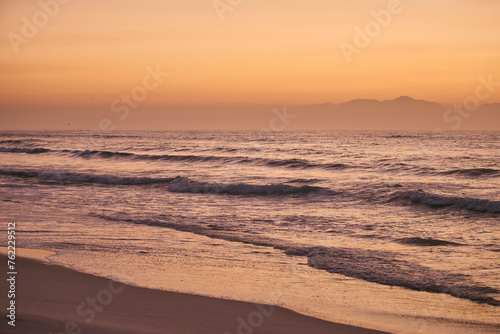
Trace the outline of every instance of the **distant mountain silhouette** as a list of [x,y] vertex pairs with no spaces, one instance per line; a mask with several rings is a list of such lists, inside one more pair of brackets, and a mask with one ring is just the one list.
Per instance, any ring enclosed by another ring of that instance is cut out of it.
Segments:
[[387,100],[381,101],[374,99],[357,99],[336,105],[329,103],[311,105],[307,105],[303,107],[322,107],[335,106],[343,108],[346,107],[363,107],[374,108],[380,106],[386,107],[389,106],[399,106],[397,107],[406,106],[434,107],[444,108],[443,106],[437,103],[423,100],[416,100],[411,97],[407,96],[402,96],[392,100]]
[[373,99],[358,99],[354,100],[351,100],[340,105],[343,106],[367,106],[372,105],[376,103],[381,103],[380,101]]
[[401,97],[391,100],[382,101],[381,103],[385,105],[410,105],[424,107],[443,107],[440,104],[423,100],[416,100],[410,97],[406,96],[401,96]]
[[480,107],[480,109],[487,110],[493,110],[500,111],[500,103],[494,103],[490,104],[485,104]]
[[484,105],[471,112],[464,110],[460,113],[435,102],[420,100],[407,96],[402,96],[392,100],[357,99],[336,105],[329,103],[301,106],[295,109],[298,115],[297,120],[300,124],[296,128],[313,129],[337,129],[398,130],[432,130],[436,129],[453,130],[481,129],[500,130],[500,104],[498,103]]

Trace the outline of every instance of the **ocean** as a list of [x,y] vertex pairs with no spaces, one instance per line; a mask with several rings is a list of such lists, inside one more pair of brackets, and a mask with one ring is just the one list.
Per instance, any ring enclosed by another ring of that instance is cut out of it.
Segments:
[[282,132],[126,132],[55,131],[49,132],[0,132],[0,215],[3,223],[1,245],[7,245],[7,222],[16,222],[18,247],[53,251],[50,261],[81,271],[115,279],[138,286],[278,305],[323,319],[400,333],[499,333],[500,326],[500,132],[406,132],[390,131]]

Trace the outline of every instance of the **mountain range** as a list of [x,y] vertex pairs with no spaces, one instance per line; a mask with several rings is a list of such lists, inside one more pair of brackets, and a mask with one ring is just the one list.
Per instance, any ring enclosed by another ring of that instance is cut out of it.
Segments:
[[296,120],[300,119],[300,127],[326,130],[331,129],[354,129],[380,130],[384,129],[393,130],[432,130],[436,129],[451,130],[469,130],[473,129],[500,130],[500,103],[486,104],[472,108],[461,105],[446,107],[438,103],[422,100],[417,100],[407,96],[402,96],[392,100],[357,99],[340,104],[327,103],[301,106],[293,109],[297,114]]

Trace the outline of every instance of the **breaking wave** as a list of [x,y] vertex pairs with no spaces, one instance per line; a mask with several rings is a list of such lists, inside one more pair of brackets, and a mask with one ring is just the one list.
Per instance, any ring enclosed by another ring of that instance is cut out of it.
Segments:
[[429,238],[411,237],[412,238],[407,238],[397,239],[396,242],[403,244],[419,246],[459,246],[463,244],[442,240]]
[[464,210],[489,213],[500,213],[500,201],[463,197],[454,197],[432,194],[427,193],[421,190],[416,191],[399,192],[389,201],[408,201],[412,203],[426,205],[435,208],[443,208],[447,207]]
[[0,147],[0,152],[17,153],[37,154],[52,152],[52,150],[44,148],[10,148]]
[[305,185],[303,186],[294,186],[283,184],[274,184],[256,185],[243,183],[227,184],[194,181],[186,177],[167,178],[163,177],[156,178],[152,177],[130,177],[107,175],[99,175],[86,173],[62,172],[47,172],[32,170],[0,170],[0,175],[6,175],[24,178],[35,178],[44,181],[65,182],[112,185],[139,185],[166,184],[168,192],[177,193],[221,194],[238,195],[304,195],[316,193],[329,194],[338,194],[326,188]]
[[346,276],[386,285],[404,287],[414,290],[438,293],[445,293],[455,297],[466,299],[481,303],[485,303],[496,306],[500,306],[500,302],[487,295],[500,292],[496,289],[480,285],[473,282],[465,275],[457,274],[430,268],[395,258],[393,252],[345,248],[327,247],[298,247],[285,250],[286,255],[306,256],[311,267]]
[[202,155],[175,155],[163,154],[159,155],[143,154],[139,154],[128,152],[119,152],[91,150],[55,150],[44,148],[12,148],[0,147],[0,152],[15,153],[40,154],[45,153],[62,153],[81,158],[122,159],[134,160],[151,161],[185,162],[194,163],[213,162],[258,165],[263,165],[271,167],[283,167],[297,169],[322,168],[323,169],[341,169],[352,168],[355,167],[344,164],[336,163],[315,163],[302,159],[280,159],[254,158],[238,156],[224,156]]
[[325,188],[305,185],[300,187],[283,184],[255,185],[242,183],[230,184],[206,183],[203,182],[193,181],[187,178],[177,177],[169,184],[168,189],[170,192],[189,193],[227,194],[238,195],[244,195],[248,194],[259,195],[296,195],[316,193],[321,192],[333,194],[332,192]]
[[329,272],[380,284],[403,287],[413,290],[448,294],[452,296],[490,305],[500,306],[500,302],[488,295],[499,293],[497,289],[481,285],[474,282],[466,275],[452,273],[442,270],[434,269],[413,263],[397,258],[396,253],[388,251],[378,251],[350,248],[311,246],[304,245],[269,237],[244,233],[232,227],[209,225],[202,223],[183,222],[176,219],[140,219],[92,213],[91,215],[108,221],[127,222],[136,224],[163,227],[234,242],[239,242],[278,249],[290,256],[302,256],[307,258],[309,266],[321,270],[325,270]]
[[473,168],[471,169],[457,169],[444,172],[443,172],[439,174],[446,175],[458,175],[472,177],[480,177],[484,176],[495,177],[500,177],[500,170],[496,169],[488,168]]
[[172,181],[174,178],[161,178],[139,177],[124,177],[108,175],[98,175],[85,173],[63,172],[65,171],[57,172],[47,172],[31,170],[23,170],[19,171],[13,170],[0,170],[0,175],[7,175],[25,178],[34,178],[46,181],[55,181],[64,182],[83,183],[117,185],[138,185],[158,183],[166,183]]

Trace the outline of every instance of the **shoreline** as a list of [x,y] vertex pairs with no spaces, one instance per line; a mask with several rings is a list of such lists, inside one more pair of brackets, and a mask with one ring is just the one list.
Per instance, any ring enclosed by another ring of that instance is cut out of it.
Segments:
[[[331,322],[303,315],[282,307],[251,303],[129,286],[104,278],[83,273],[44,260],[39,257],[46,252],[45,256],[53,253],[39,250],[35,257],[29,256],[30,250],[17,250],[22,254],[16,257],[17,274],[16,289],[16,327],[9,326],[7,318],[1,326],[6,329],[5,333],[99,333],[218,333],[222,334],[279,333],[295,334],[318,333],[380,334],[385,332]],[[2,280],[2,291],[8,292],[7,280]],[[6,253],[1,251],[0,261],[7,263]]]

